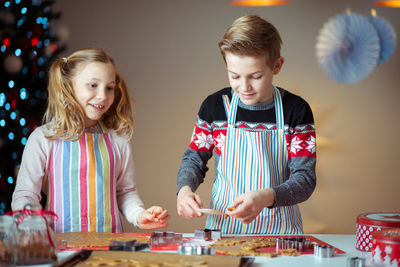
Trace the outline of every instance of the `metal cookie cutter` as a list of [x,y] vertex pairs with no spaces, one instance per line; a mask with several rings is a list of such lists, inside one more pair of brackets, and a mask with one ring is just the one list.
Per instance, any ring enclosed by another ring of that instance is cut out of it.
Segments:
[[309,248],[310,243],[310,239],[309,239],[305,237],[282,237],[276,239],[276,249],[277,253],[280,249],[290,249],[294,248],[298,251],[303,251]]
[[334,247],[332,246],[324,245],[314,244],[314,256],[317,256],[321,258],[333,257],[335,252]]
[[194,238],[208,241],[207,240],[213,240],[222,239],[221,230],[217,229],[205,229],[203,230],[195,230],[194,234]]
[[206,247],[200,246],[179,246],[177,252],[179,253],[177,254],[192,255],[215,255],[215,248]]
[[136,240],[128,241],[127,242],[111,240],[109,248],[109,250],[128,251],[139,251],[150,247],[148,243],[144,243],[136,242]]
[[153,247],[159,247],[176,244],[180,244],[183,242],[183,238],[182,234],[177,234],[173,232],[158,232],[156,231],[151,234],[150,239],[150,246]]
[[353,257],[347,259],[347,267],[363,267],[365,266],[365,262],[366,262],[365,258]]

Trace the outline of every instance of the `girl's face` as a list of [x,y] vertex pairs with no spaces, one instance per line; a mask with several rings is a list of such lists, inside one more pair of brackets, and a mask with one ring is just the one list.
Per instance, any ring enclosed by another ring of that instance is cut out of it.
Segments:
[[90,127],[95,126],[104,113],[110,108],[114,100],[114,92],[116,84],[116,75],[114,66],[110,63],[92,62],[83,65],[73,80],[73,89],[75,97],[83,109],[85,114],[85,127]]
[[228,52],[225,54],[225,58],[229,77],[229,82],[233,90],[238,94],[241,101],[247,105],[251,105],[267,101],[273,97],[272,82],[273,75],[278,74],[284,61],[282,57],[278,58],[274,66],[273,71],[267,64],[267,60],[266,56],[248,56],[235,54]]

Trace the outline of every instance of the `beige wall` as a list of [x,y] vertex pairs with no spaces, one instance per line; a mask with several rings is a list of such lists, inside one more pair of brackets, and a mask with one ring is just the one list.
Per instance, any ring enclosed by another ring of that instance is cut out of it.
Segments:
[[[55,8],[63,13],[59,23],[67,27],[70,32],[65,55],[78,48],[97,46],[106,50],[115,58],[118,68],[126,80],[137,103],[135,136],[133,141],[134,155],[137,171],[137,185],[145,205],[161,205],[168,209],[172,217],[168,231],[189,232],[204,227],[205,218],[188,220],[178,217],[176,210],[175,181],[182,154],[188,145],[199,106],[207,95],[228,85],[227,75],[216,45],[227,27],[240,15],[251,13],[260,15],[276,25],[284,41],[283,54],[286,60],[282,72],[274,79],[276,84],[303,96],[313,107],[319,141],[324,140],[318,145],[317,187],[311,198],[301,205],[305,231],[309,233],[355,233],[355,222],[357,215],[363,212],[399,210],[400,204],[399,154],[400,148],[399,138],[400,55],[398,46],[391,60],[376,68],[367,79],[352,85],[340,84],[327,77],[316,61],[315,52],[316,37],[323,24],[332,17],[348,8],[352,11],[366,15],[371,11],[372,1],[362,0],[323,1],[319,0],[293,0],[293,5],[264,8],[233,7],[228,5],[228,0],[84,0],[59,0]],[[400,9],[377,7],[378,14],[390,21],[400,35]],[[207,206],[214,174],[212,159],[206,181],[198,190]]]

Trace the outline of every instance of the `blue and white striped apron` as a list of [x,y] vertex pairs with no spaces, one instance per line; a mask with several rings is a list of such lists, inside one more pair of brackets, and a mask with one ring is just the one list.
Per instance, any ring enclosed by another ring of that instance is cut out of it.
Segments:
[[[289,177],[288,160],[288,153],[286,145],[282,101],[279,91],[273,86],[276,117],[276,129],[265,129],[247,130],[235,126],[237,109],[239,97],[236,93],[233,93],[231,104],[227,95],[223,96],[228,122],[225,144],[221,151],[221,157],[218,164],[211,199],[210,208],[224,212],[236,198],[247,192],[274,187],[285,182]],[[225,234],[302,234],[302,221],[300,211],[297,205],[284,207],[270,208],[264,208],[254,221],[247,225],[234,218],[217,215],[209,215],[207,219],[206,228],[211,229],[220,229]]]

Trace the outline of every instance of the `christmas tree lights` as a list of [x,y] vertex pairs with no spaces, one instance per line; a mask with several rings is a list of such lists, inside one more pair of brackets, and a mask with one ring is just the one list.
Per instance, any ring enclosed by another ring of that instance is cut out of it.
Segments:
[[53,0],[42,0],[23,1],[19,0],[7,1],[1,0],[0,6],[0,110],[0,215],[10,210],[11,199],[14,189],[22,154],[30,133],[41,124],[41,120],[45,110],[47,94],[47,72],[50,64],[66,47],[60,43],[55,22],[60,18],[60,14],[52,11]]

